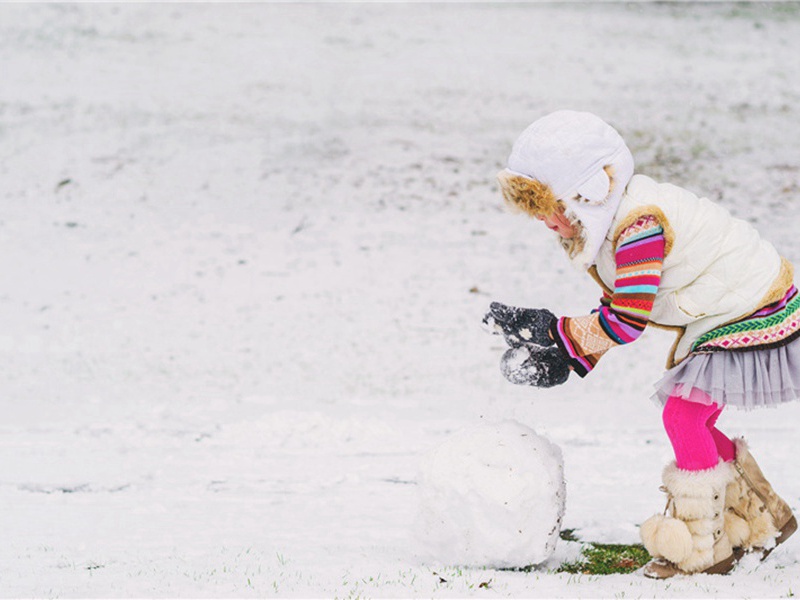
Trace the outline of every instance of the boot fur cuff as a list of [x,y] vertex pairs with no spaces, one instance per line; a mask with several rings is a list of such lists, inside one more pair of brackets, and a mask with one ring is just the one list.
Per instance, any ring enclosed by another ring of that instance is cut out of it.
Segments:
[[698,471],[691,471],[679,469],[675,462],[668,464],[663,471],[662,478],[664,484],[671,493],[676,496],[695,498],[710,499],[716,494],[724,492],[727,484],[735,478],[735,469],[731,463],[720,460],[717,466],[709,469]]

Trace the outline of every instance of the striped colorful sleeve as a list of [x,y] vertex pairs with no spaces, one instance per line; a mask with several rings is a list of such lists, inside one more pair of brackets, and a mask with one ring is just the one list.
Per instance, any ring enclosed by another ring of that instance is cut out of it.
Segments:
[[609,297],[604,297],[599,308],[589,315],[581,317],[563,317],[554,324],[552,334],[557,344],[568,357],[575,372],[584,377],[593,369],[600,358],[610,348],[635,341],[646,327],[660,282],[665,249],[664,231],[656,217],[648,215],[642,217],[623,231],[618,241],[615,257],[617,266],[614,293]]

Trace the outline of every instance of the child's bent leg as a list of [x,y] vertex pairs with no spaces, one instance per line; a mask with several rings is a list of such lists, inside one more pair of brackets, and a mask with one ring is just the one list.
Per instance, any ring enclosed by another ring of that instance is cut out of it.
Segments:
[[734,442],[715,427],[716,422],[724,407],[721,405],[708,421],[707,425],[715,442],[719,456],[726,462],[730,462],[735,459],[736,451]]
[[[677,467],[682,470],[697,471],[713,468],[718,464],[720,455],[717,444],[717,439],[712,432],[714,422],[720,411],[720,407],[716,403],[706,404],[683,399],[672,395],[666,402],[662,416],[665,429],[675,452]],[[719,436],[724,437],[720,432]]]

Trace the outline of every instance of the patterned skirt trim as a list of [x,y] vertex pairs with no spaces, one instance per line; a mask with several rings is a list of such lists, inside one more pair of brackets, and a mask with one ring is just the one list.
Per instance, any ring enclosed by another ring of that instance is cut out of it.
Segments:
[[789,343],[800,336],[800,294],[793,284],[784,297],[780,300],[739,321],[717,328],[703,335],[693,344],[692,354],[726,351],[748,352],[757,349],[765,349],[776,348]]

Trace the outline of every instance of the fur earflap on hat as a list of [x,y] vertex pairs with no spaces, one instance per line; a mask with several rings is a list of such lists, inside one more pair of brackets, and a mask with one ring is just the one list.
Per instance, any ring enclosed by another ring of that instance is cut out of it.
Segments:
[[497,174],[497,179],[504,199],[509,206],[533,217],[549,216],[559,211],[558,200],[549,185],[542,182],[521,175],[515,174],[506,169]]

